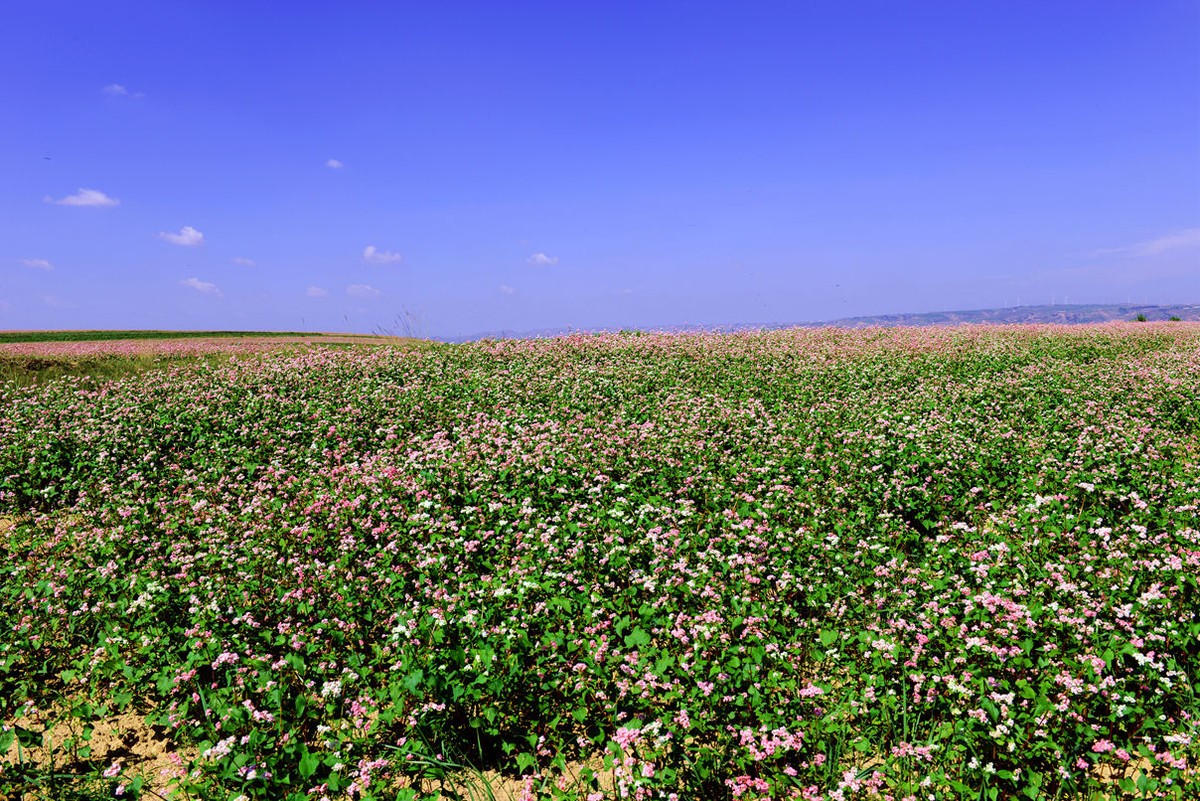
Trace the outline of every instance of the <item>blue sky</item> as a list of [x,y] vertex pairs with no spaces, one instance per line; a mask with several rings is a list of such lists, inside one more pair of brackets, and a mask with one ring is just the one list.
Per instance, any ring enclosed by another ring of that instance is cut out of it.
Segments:
[[367,331],[392,328],[404,315],[430,337],[565,326],[599,328],[747,324],[1051,302],[1200,302],[1200,2],[558,2],[464,3],[61,2],[7,3],[0,48],[0,328],[197,328]]

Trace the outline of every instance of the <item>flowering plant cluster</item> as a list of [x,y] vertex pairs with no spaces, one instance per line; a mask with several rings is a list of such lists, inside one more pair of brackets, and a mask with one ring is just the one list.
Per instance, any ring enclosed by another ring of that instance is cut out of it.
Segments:
[[[100,383],[74,377],[0,392],[0,783],[0,795],[43,782],[53,768],[54,728],[77,722],[73,768],[130,797],[148,790],[204,799],[463,798],[504,780],[524,799],[855,799],[1196,797],[1200,712],[1200,326],[1139,326],[798,330],[716,335],[597,335],[400,350],[377,348],[252,353]],[[117,714],[135,715],[167,742],[178,768],[164,777],[142,775],[129,758],[91,752],[87,735]]]

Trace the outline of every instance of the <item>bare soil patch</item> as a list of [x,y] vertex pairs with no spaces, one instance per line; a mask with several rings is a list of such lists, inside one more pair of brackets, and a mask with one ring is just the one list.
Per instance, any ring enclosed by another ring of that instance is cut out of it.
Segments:
[[[117,762],[120,766],[120,780],[142,778],[145,790],[170,799],[172,779],[184,777],[188,765],[198,756],[195,749],[179,747],[168,738],[164,729],[149,725],[141,715],[130,712],[107,716],[89,723],[42,711],[15,721],[23,728],[42,733],[42,745],[27,749],[14,740],[6,753],[0,755],[0,778],[17,764],[35,765],[43,773],[85,776],[98,769],[105,769]],[[85,740],[87,725],[93,730]]]

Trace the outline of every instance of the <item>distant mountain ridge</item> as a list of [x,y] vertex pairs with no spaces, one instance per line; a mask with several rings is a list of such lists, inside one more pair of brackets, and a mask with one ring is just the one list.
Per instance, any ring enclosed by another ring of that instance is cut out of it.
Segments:
[[793,324],[808,327],[839,326],[843,327],[948,325],[970,323],[1015,324],[1079,324],[1137,320],[1140,314],[1148,321],[1164,321],[1177,316],[1180,320],[1200,321],[1200,304],[1151,305],[1147,304],[1080,304],[1075,305],[1040,305],[985,309],[852,317],[816,323]]
[[[714,326],[681,325],[658,327],[650,330],[673,332],[706,331],[725,332],[798,327],[813,328],[825,327],[920,326],[968,324],[1081,324],[1137,320],[1140,314],[1148,321],[1165,321],[1175,317],[1185,321],[1200,321],[1200,304],[1155,305],[1151,304],[1059,304],[964,310],[849,317],[820,321]],[[592,333],[609,329],[589,330],[567,327],[521,331],[504,330],[450,338],[445,341],[460,342],[488,339],[555,337],[575,333]]]

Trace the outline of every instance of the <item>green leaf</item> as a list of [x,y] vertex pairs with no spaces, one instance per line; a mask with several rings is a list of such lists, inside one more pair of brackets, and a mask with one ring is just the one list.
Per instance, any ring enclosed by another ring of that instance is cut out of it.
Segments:
[[317,756],[305,749],[304,753],[300,760],[298,768],[300,775],[305,779],[310,778],[315,772],[320,763]]
[[43,732],[36,732],[18,725],[14,727],[16,737],[20,744],[26,748],[39,748],[43,746],[44,740]]
[[839,635],[837,631],[829,630],[822,630],[819,635],[822,645],[827,646],[831,645],[838,639]]
[[640,627],[635,627],[631,633],[624,637],[625,645],[632,648],[639,647],[643,647],[649,644],[651,640],[650,635],[645,630]]

